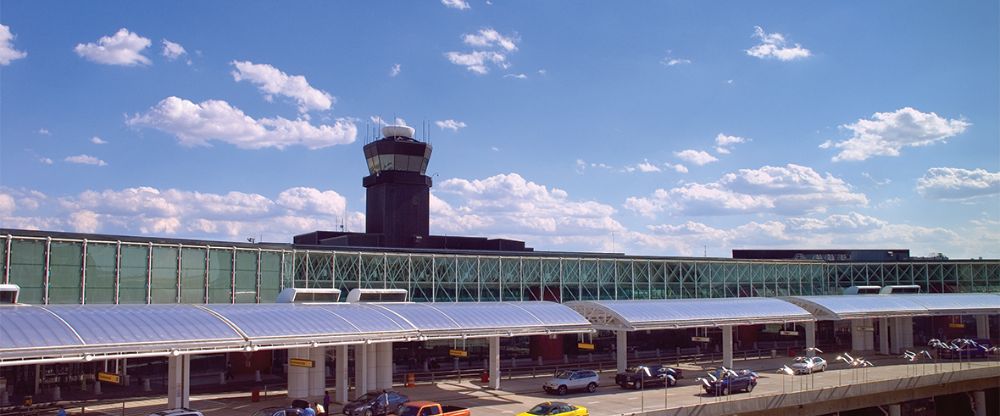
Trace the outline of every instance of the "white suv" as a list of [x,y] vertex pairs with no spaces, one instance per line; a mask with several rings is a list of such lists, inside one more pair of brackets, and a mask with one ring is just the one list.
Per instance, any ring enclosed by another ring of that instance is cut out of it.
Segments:
[[599,384],[599,376],[597,372],[592,370],[565,370],[560,372],[543,384],[544,391],[548,393],[556,393],[560,395],[564,395],[570,390],[585,390],[589,392],[594,392],[597,388]]
[[176,408],[178,409],[166,410],[149,414],[148,416],[204,416],[202,412],[196,410],[185,408]]

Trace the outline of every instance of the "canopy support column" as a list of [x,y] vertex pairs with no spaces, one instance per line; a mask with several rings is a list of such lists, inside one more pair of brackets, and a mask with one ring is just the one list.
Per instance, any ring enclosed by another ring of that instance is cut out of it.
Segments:
[[805,332],[806,352],[806,356],[810,357],[814,357],[816,354],[815,348],[816,348],[816,321],[808,321],[804,323]]
[[863,320],[859,319],[852,319],[850,321],[852,344],[852,351],[860,351],[864,350],[864,339]]
[[168,385],[167,408],[185,408],[190,406],[190,355],[180,355],[178,356],[170,356],[168,359]]
[[368,350],[367,345],[363,344],[358,344],[351,346],[354,350],[355,376],[355,390],[352,399],[356,399],[368,392],[368,377],[367,364],[368,358],[367,354]]
[[335,347],[335,391],[334,398],[336,402],[342,404],[347,403],[348,399],[349,384],[348,375],[348,345],[339,345]]
[[902,342],[901,344],[903,348],[914,348],[913,331],[913,317],[903,317],[902,320]]
[[977,330],[977,338],[989,339],[989,315],[976,315],[975,318]]
[[393,351],[391,342],[382,343],[376,344],[376,370],[377,374],[376,379],[376,390],[387,390],[392,388],[393,380]]
[[318,398],[324,395],[326,387],[326,347],[309,348],[309,359],[314,362],[314,366],[308,369],[308,392],[310,397]]
[[973,398],[975,409],[975,416],[987,416],[986,397],[984,390],[973,391]]
[[903,350],[903,317],[897,317],[895,318],[888,318],[892,321],[891,325],[891,329],[890,352],[893,354],[900,354]]
[[864,340],[864,351],[875,351],[874,338],[874,322],[872,318],[868,318],[863,320],[864,324],[863,330]]
[[616,333],[616,356],[617,372],[621,373],[625,372],[627,365],[627,331],[623,330],[618,330]]
[[722,353],[723,351],[722,365],[727,368],[733,368],[733,325],[724,325],[721,327],[722,331]]
[[901,405],[899,404],[891,404],[887,406],[888,410],[888,415],[891,416],[901,416]]
[[496,390],[500,390],[500,339],[497,335],[488,339],[489,345],[488,359],[489,363],[489,388]]
[[889,326],[889,318],[879,318],[879,350],[881,354],[886,355],[890,355],[889,342],[889,334],[890,330]]
[[292,399],[305,399],[309,393],[309,368],[292,365],[292,359],[304,360],[308,360],[310,356],[309,348],[290,348],[288,351],[288,369],[287,373],[288,381],[288,397]]
[[377,348],[376,344],[368,344],[365,346],[367,359],[365,367],[365,371],[367,374],[365,388],[366,392],[376,391],[378,388],[378,383],[377,376],[378,378],[377,365]]

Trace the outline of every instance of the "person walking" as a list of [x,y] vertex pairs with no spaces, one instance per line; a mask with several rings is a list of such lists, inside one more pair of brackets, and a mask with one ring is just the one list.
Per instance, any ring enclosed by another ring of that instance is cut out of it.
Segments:
[[326,416],[326,408],[321,403],[317,402],[314,403],[315,411],[317,416]]
[[323,407],[326,411],[327,410],[331,407],[330,406],[331,399],[328,391],[325,391],[323,399]]

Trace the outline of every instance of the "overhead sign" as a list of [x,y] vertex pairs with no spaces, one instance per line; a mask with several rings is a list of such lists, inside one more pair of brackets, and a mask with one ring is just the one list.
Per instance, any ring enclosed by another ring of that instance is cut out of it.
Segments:
[[463,358],[468,357],[468,352],[464,350],[454,349],[450,349],[449,351],[449,355],[453,357],[459,357]]
[[578,348],[582,350],[594,350],[596,346],[592,343],[578,343]]
[[313,360],[294,358],[289,358],[288,364],[291,366],[298,367],[312,368],[315,366],[315,362]]
[[800,333],[797,331],[789,331],[781,330],[783,331],[779,331],[779,335],[797,336]]
[[102,372],[97,372],[97,381],[107,382],[115,384],[121,384],[121,376],[117,374]]
[[710,342],[710,338],[708,337],[693,336],[692,338],[691,336],[691,340],[695,342]]
[[949,328],[961,329],[966,327],[964,323],[950,323],[949,326]]

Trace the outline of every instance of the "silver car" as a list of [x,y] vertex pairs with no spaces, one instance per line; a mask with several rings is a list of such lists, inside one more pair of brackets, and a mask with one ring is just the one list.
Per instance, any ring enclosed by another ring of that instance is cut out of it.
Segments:
[[543,384],[544,391],[548,393],[556,393],[560,395],[564,395],[571,390],[585,390],[589,392],[593,392],[597,389],[599,382],[599,376],[597,372],[592,370],[565,370],[558,373]]
[[796,357],[795,362],[789,367],[797,374],[810,374],[814,372],[825,371],[827,367],[827,361],[819,356],[815,356],[813,357]]

